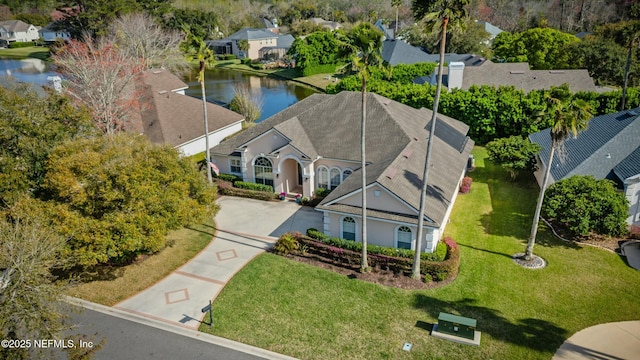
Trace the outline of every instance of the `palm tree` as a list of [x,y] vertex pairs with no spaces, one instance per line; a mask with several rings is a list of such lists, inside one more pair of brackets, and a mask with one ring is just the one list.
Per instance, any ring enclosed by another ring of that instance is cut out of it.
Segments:
[[207,104],[205,88],[205,71],[206,67],[214,62],[215,53],[208,47],[204,40],[187,32],[187,39],[183,44],[183,49],[189,61],[198,61],[199,65],[199,71],[198,80],[201,85],[201,90],[203,105],[203,115],[205,138],[205,154],[208,183],[213,183],[210,166],[209,137],[207,108]]
[[544,198],[544,194],[547,186],[555,150],[558,150],[560,160],[564,159],[564,141],[572,135],[575,139],[578,133],[588,127],[588,122],[593,115],[593,111],[590,105],[583,100],[574,98],[566,85],[558,88],[554,88],[545,95],[547,104],[547,108],[546,115],[550,118],[552,125],[550,129],[551,143],[550,151],[543,180],[538,198],[534,216],[533,223],[524,256],[525,260],[531,260],[536,237],[541,209]]
[[395,6],[395,22],[394,39],[398,38],[397,37],[398,27],[398,17],[399,7],[402,5],[403,1],[404,0],[391,0],[391,3],[394,8]]
[[429,23],[433,24],[433,28],[440,28],[441,35],[439,60],[436,93],[434,99],[432,116],[426,154],[425,164],[423,174],[423,184],[420,199],[420,207],[414,260],[411,277],[414,278],[420,278],[420,257],[421,253],[425,212],[428,183],[429,170],[431,165],[431,159],[433,140],[436,124],[439,101],[442,85],[442,77],[444,66],[444,57],[446,44],[447,26],[451,24],[458,26],[464,26],[463,21],[468,15],[466,7],[470,2],[470,0],[413,0],[412,8],[415,19],[423,19]]
[[348,62],[346,66],[360,78],[362,82],[361,93],[362,91],[361,110],[361,169],[362,191],[362,248],[361,271],[368,271],[369,267],[367,257],[367,236],[366,187],[367,183],[366,178],[366,151],[365,147],[366,139],[366,103],[367,81],[371,74],[371,69],[376,67],[381,69],[383,62],[382,57],[383,33],[366,21],[357,25],[345,36],[340,36],[340,43],[342,48],[342,52],[348,56]]
[[620,111],[625,110],[629,75],[630,73],[630,66],[632,58],[634,48],[637,44],[638,40],[640,40],[640,21],[634,20],[628,22],[628,23],[622,32],[622,36],[624,40],[627,44],[627,58],[625,64],[623,79],[623,83],[621,105]]

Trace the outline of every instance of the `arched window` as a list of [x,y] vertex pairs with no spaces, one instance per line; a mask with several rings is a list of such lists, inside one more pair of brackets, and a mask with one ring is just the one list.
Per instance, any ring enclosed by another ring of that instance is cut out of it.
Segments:
[[327,168],[325,167],[318,167],[318,171],[317,169],[318,175],[318,188],[320,188],[329,189],[329,173]]
[[354,218],[350,217],[344,217],[342,220],[342,232],[341,237],[347,240],[351,240],[355,241],[356,239],[356,223]]
[[412,232],[410,228],[406,226],[402,226],[397,229],[396,240],[397,238],[397,245],[396,243],[397,248],[404,249],[411,249],[412,242]]
[[330,172],[330,183],[331,189],[334,189],[340,185],[341,181],[341,174],[339,169],[337,168],[332,168]]
[[273,170],[271,161],[269,159],[262,157],[256,159],[254,166],[255,182],[261,184],[267,185],[274,186],[273,175]]
[[342,181],[343,181],[354,172],[350,169],[345,169],[344,171],[343,169],[342,176]]

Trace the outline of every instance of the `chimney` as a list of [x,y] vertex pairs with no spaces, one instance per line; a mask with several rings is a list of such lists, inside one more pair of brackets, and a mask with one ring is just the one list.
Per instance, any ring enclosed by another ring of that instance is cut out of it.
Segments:
[[458,89],[462,88],[463,80],[463,76],[465,65],[463,62],[450,62],[448,68],[448,88],[451,89],[458,88]]

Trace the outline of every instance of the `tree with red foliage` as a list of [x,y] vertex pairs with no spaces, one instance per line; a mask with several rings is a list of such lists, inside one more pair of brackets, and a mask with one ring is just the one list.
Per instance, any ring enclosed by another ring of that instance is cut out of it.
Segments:
[[116,48],[113,43],[94,39],[86,35],[82,41],[73,40],[59,49],[53,57],[53,62],[64,76],[66,85],[64,91],[92,110],[94,120],[97,126],[106,134],[113,134],[126,128],[128,118],[132,111],[137,111],[138,105],[135,87],[133,81],[143,68],[139,59],[127,56]]

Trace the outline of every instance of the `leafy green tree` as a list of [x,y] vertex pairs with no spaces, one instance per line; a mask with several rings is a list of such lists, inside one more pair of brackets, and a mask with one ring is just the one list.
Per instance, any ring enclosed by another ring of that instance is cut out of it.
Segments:
[[532,69],[561,69],[570,68],[571,59],[566,49],[569,44],[580,41],[578,38],[571,34],[566,33],[550,28],[533,28],[523,32],[511,34],[507,32],[500,33],[494,40],[492,48],[494,58],[500,61],[513,62],[528,62]]
[[37,14],[33,13],[23,13],[21,14],[14,15],[14,19],[23,21],[23,22],[37,26],[44,27],[53,20],[50,15]]
[[42,96],[29,84],[8,83],[0,88],[0,158],[0,206],[7,206],[24,194],[38,195],[46,171],[45,166],[52,149],[59,144],[69,139],[99,134],[98,130],[92,123],[88,109],[75,107],[69,99],[53,92],[47,92]]
[[588,127],[588,122],[593,115],[591,106],[583,100],[574,98],[570,93],[567,87],[553,88],[551,92],[546,95],[547,107],[546,114],[553,121],[550,129],[551,143],[551,147],[547,161],[543,180],[536,207],[530,236],[527,245],[525,253],[525,259],[530,260],[533,255],[533,248],[535,243],[541,210],[544,199],[545,191],[547,187],[555,151],[558,150],[561,159],[565,158],[563,156],[564,149],[563,144],[570,136],[577,137],[578,133]]
[[184,31],[197,38],[204,39],[217,38],[216,28],[218,27],[218,19],[216,14],[212,12],[193,9],[174,9],[170,16],[166,16],[164,19],[164,26],[169,29],[175,31]]
[[129,13],[137,10],[137,5],[135,0],[72,0],[64,2],[64,6],[59,9],[65,16],[60,21],[60,26],[68,30],[74,38],[78,39],[82,38],[88,34],[92,36],[102,36],[108,34],[108,28],[112,21],[121,15]]
[[[580,42],[573,43],[568,46],[567,51],[573,60],[572,65],[573,68],[586,68],[597,85],[606,85],[621,86],[623,82],[625,64],[626,52],[624,47],[612,41],[594,35],[588,36]],[[635,86],[639,83],[639,78],[633,74],[640,72],[640,65],[635,57],[631,64],[631,76],[629,79],[629,83]]]
[[536,170],[536,154],[541,150],[538,144],[532,143],[527,139],[520,136],[512,136],[507,138],[502,138],[491,141],[486,146],[489,158],[507,170],[510,174],[512,179],[516,178],[521,171],[530,171],[532,172]]
[[436,90],[434,101],[424,169],[422,178],[423,182],[420,198],[420,206],[416,244],[414,262],[412,268],[412,278],[420,278],[420,254],[422,251],[422,242],[428,183],[428,178],[431,162],[433,139],[435,132],[439,101],[442,85],[442,80],[447,33],[447,27],[451,23],[452,27],[460,26],[463,20],[468,16],[466,7],[470,4],[470,0],[413,0],[412,7],[413,12],[416,19],[423,19],[433,28],[439,28],[441,33],[440,44],[440,52]]
[[586,235],[592,232],[603,235],[612,236],[618,236],[626,233],[627,229],[626,219],[628,215],[629,204],[624,194],[616,189],[614,182],[605,179],[597,180],[592,176],[574,176],[556,182],[547,188],[542,209],[542,215],[565,227],[575,236]]
[[347,65],[352,72],[356,73],[361,82],[361,91],[362,95],[361,110],[361,160],[362,202],[362,248],[361,271],[369,271],[367,255],[367,206],[366,187],[367,183],[366,174],[366,105],[367,81],[371,75],[371,69],[376,67],[381,68],[383,63],[382,57],[383,33],[369,23],[361,23],[356,26],[342,38],[340,44],[344,53],[348,54],[349,58]]
[[291,47],[288,51],[288,55],[296,60],[296,68],[303,70],[308,67],[315,65],[337,64],[341,60],[340,51],[340,45],[337,37],[336,33],[324,31],[320,31],[311,34],[303,38],[299,38],[294,41]]
[[49,200],[47,211],[58,232],[68,238],[67,251],[79,265],[87,266],[110,263],[118,264],[132,260],[139,254],[157,252],[166,246],[166,235],[168,231],[199,221],[212,214],[215,209],[213,188],[209,186],[189,160],[180,157],[178,151],[167,145],[153,145],[143,136],[124,133],[119,133],[111,136],[103,136],[67,142],[55,148],[48,159],[43,188]]
[[251,94],[249,86],[245,83],[243,83],[234,85],[234,96],[228,107],[234,111],[243,115],[245,119],[245,124],[249,126],[253,124],[260,117],[262,109],[262,99]]

